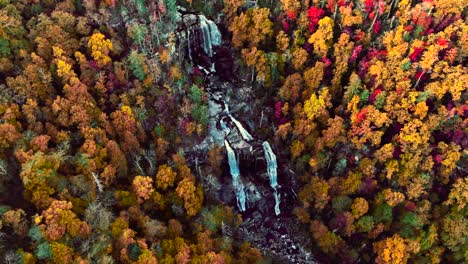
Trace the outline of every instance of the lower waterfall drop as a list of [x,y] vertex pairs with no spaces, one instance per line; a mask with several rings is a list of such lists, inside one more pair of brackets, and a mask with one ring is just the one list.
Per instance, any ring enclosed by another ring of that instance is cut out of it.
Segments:
[[267,164],[267,170],[270,180],[270,185],[273,189],[274,191],[275,203],[275,214],[278,215],[280,214],[280,198],[277,189],[278,185],[277,180],[277,164],[276,155],[274,154],[270,145],[266,140],[262,144],[265,154],[265,156]]
[[224,143],[227,151],[228,157],[228,161],[230,169],[230,173],[232,177],[233,185],[236,195],[237,203],[240,211],[245,211],[246,209],[246,199],[245,188],[243,183],[240,178],[240,174],[239,167],[238,163],[236,159],[235,153],[229,144],[227,140],[225,140]]

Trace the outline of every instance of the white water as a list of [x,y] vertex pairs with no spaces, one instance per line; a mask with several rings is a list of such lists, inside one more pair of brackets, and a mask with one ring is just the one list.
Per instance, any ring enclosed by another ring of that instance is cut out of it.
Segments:
[[228,115],[234,124],[235,124],[239,131],[241,135],[244,140],[249,141],[253,140],[253,138],[250,134],[235,117],[232,116],[229,111],[229,108],[226,102],[224,102],[225,108],[224,110]]
[[275,214],[278,215],[280,214],[280,198],[277,189],[278,185],[277,180],[277,164],[276,155],[274,154],[270,145],[266,140],[262,144],[265,154],[265,156],[267,164],[267,170],[270,180],[270,185],[273,189],[274,191],[275,203]]
[[229,144],[227,140],[224,141],[224,142],[228,155],[228,161],[233,182],[233,186],[236,194],[236,196],[238,207],[240,211],[245,211],[246,198],[245,189],[244,185],[240,178],[240,173],[238,163],[234,152]]
[[221,34],[217,26],[213,21],[209,20],[203,15],[199,15],[200,22],[200,26],[202,31],[202,46],[205,52],[209,57],[213,57],[213,46],[219,46],[221,43],[221,38],[222,40]]
[[241,123],[230,114],[229,115],[229,116],[236,126],[241,134],[244,140],[248,141],[253,140],[253,138],[247,130],[243,127]]
[[186,30],[187,34],[187,38],[188,42],[187,40],[188,48],[188,53],[190,61],[192,61],[191,48],[190,44],[191,42],[190,37],[190,33],[191,29],[190,28]]
[[[197,21],[198,21],[197,25],[191,26],[186,30],[186,34],[188,49],[188,55],[190,60],[192,61],[192,49],[198,49],[198,47],[201,47],[206,55],[211,59],[214,55],[214,46],[220,46],[222,42],[222,36],[220,31],[215,22],[208,19],[203,15],[196,15]],[[199,65],[197,66],[207,74],[215,72],[215,64],[211,61],[209,69],[208,69]]]

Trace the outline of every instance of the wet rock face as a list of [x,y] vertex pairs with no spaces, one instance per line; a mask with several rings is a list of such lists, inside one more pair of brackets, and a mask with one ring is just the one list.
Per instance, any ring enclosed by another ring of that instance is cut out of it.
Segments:
[[181,14],[179,21],[179,40],[186,48],[188,57],[194,64],[199,65],[209,70],[213,69],[214,65],[212,59],[215,53],[215,49],[221,45],[222,41],[222,36],[217,26],[213,21],[208,19],[202,14],[185,13],[187,14]]
[[234,76],[232,75],[233,64],[233,60],[230,47],[229,45],[223,45],[222,33],[214,21],[210,20],[201,14],[189,13],[185,11],[180,11],[178,33],[178,39],[186,51],[186,54],[190,61],[196,66],[200,67],[206,71],[206,73],[212,73],[217,72],[217,76],[222,80],[232,80]]

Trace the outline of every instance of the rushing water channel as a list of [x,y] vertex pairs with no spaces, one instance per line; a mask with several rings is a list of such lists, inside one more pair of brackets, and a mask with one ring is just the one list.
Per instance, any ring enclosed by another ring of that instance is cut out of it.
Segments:
[[237,204],[240,211],[245,211],[246,209],[245,205],[246,201],[245,188],[243,183],[241,179],[240,178],[240,174],[238,162],[236,158],[236,156],[229,143],[226,139],[225,141],[224,141],[228,157],[228,160],[230,169],[230,173],[232,177],[233,186],[236,194]]

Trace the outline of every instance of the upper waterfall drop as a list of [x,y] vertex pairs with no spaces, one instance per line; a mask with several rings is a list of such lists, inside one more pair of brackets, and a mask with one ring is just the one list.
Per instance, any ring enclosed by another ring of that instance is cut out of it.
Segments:
[[213,52],[213,47],[221,45],[222,37],[221,32],[220,32],[218,27],[214,21],[210,20],[209,20],[203,15],[199,15],[200,25],[202,32],[202,46],[204,51],[209,57],[213,57],[214,53]]
[[275,205],[275,214],[278,215],[280,214],[280,198],[278,193],[277,190],[278,185],[277,180],[277,163],[276,156],[273,152],[271,147],[268,141],[264,141],[262,144],[265,154],[265,156],[267,164],[267,170],[270,180],[270,186],[274,189]]
[[180,10],[179,18],[178,18],[181,30],[177,33],[180,43],[184,46],[179,48],[187,49],[188,58],[201,70],[206,72],[207,74],[215,72],[215,59],[216,51],[215,47],[220,47],[222,44],[222,35],[220,30],[215,22],[209,19],[204,15]]
[[234,189],[236,193],[237,203],[240,211],[245,211],[246,209],[246,197],[244,184],[240,178],[240,174],[239,167],[235,154],[235,153],[229,144],[229,143],[226,139],[224,142],[227,151],[228,157],[228,161],[230,169],[230,173],[232,177]]

